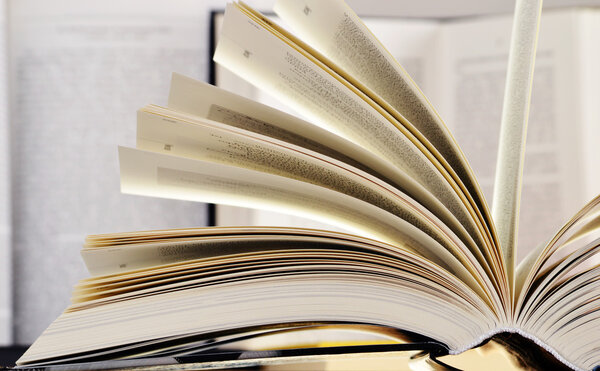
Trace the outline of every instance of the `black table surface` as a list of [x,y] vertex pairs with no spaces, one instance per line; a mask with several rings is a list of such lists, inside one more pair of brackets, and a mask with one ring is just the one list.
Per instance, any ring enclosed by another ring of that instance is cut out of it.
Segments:
[[0,347],[0,370],[10,369],[14,366],[17,359],[24,353],[28,346],[20,345],[5,347]]

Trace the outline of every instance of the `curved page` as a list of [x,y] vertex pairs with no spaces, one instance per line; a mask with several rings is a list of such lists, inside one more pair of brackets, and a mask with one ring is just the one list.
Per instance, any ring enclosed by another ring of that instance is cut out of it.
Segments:
[[[456,233],[478,259],[482,261],[482,254],[478,246],[462,224],[448,210],[438,199],[422,186],[388,161],[339,136],[303,120],[270,107],[185,76],[173,73],[168,105],[172,109],[215,121],[284,141],[335,159],[376,177],[408,195],[426,208]],[[488,263],[482,262],[483,267]]]
[[282,212],[293,212],[298,215],[334,223],[363,235],[389,243],[398,247],[420,252],[447,269],[472,287],[476,287],[473,277],[455,257],[442,247],[432,250],[431,246],[438,244],[433,239],[401,219],[361,200],[321,187],[277,176],[235,167],[120,147],[119,154],[121,173],[121,189],[124,193],[207,202],[219,201],[238,206],[264,208]]
[[215,60],[254,84],[278,95],[287,104],[310,117],[313,122],[339,135],[388,160],[431,192],[452,212],[467,229],[480,246],[487,246],[484,229],[470,209],[453,187],[436,166],[409,138],[399,135],[398,130],[376,107],[352,90],[351,86],[337,79],[322,67],[315,65],[315,61],[307,57],[249,18],[233,5],[228,5],[219,43],[215,55]]
[[274,9],[278,16],[304,41],[316,49],[340,67],[340,72],[347,74],[371,90],[405,118],[404,124],[416,134],[420,134],[427,140],[421,141],[426,145],[435,149],[447,163],[449,172],[456,172],[483,215],[487,223],[491,225],[491,218],[483,196],[470,167],[452,135],[433,107],[404,69],[367,28],[359,18],[344,1],[292,0],[277,0]]

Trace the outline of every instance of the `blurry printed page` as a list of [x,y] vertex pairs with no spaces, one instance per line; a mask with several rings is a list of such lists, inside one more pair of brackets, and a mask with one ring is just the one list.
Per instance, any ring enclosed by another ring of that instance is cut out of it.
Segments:
[[[584,177],[583,169],[578,168],[580,157],[578,149],[580,139],[576,134],[578,123],[573,120],[576,115],[578,104],[572,93],[578,89],[571,75],[577,63],[569,48],[575,42],[572,28],[575,24],[572,12],[551,12],[542,17],[534,77],[527,139],[518,236],[518,261],[539,244],[546,242],[567,218],[584,203],[581,199],[578,180]],[[471,165],[488,201],[492,199],[500,123],[512,19],[508,16],[469,21],[451,22],[444,26],[441,44],[443,49],[441,58],[443,71],[440,75],[445,77],[443,104],[440,109]]]
[[579,171],[587,176],[585,180],[586,185],[584,190],[581,194],[585,202],[600,194],[600,171],[598,171],[598,164],[600,160],[600,147],[597,142],[600,137],[600,110],[598,104],[600,100],[600,70],[598,66],[600,62],[600,50],[598,46],[600,42],[600,8],[590,8],[583,10],[578,10],[573,14],[577,40],[582,40],[577,44],[579,59],[573,67],[576,76],[572,84],[573,88],[577,89],[580,83],[581,90],[573,90],[580,95],[572,98],[580,100],[581,108],[580,116],[574,116],[575,123],[580,123],[582,127],[577,136],[582,139],[581,152],[582,160],[579,165],[584,167]]
[[149,102],[161,103],[166,101],[171,72],[177,71],[194,76],[202,76],[207,53],[205,24],[208,17],[204,3],[193,1],[158,1],[128,0],[116,2],[72,1],[63,0],[50,2],[26,0],[11,2],[10,10],[12,111],[13,184],[19,184],[12,191],[14,213],[13,230],[15,278],[15,342],[22,344],[31,343],[63,310],[69,301],[72,285],[87,274],[78,252],[86,233],[205,225],[205,207],[199,204],[135,197],[120,194],[116,143],[134,143],[136,110]]

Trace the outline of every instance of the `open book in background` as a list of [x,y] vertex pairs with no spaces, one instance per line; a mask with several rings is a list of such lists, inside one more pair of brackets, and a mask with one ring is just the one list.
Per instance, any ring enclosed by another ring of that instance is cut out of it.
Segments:
[[134,141],[135,127],[123,124],[135,120],[135,111],[146,102],[165,102],[171,72],[176,70],[203,79],[208,69],[208,29],[210,9],[222,2],[200,1],[127,0],[116,6],[109,2],[66,0],[49,2],[42,0],[1,0],[0,5],[0,143],[0,295],[0,346],[32,343],[47,326],[62,312],[69,301],[72,285],[88,274],[78,255],[82,239],[92,230],[97,232],[206,225],[206,205],[168,200],[150,200],[115,192],[119,185],[117,156],[114,149],[115,143]]
[[[527,142],[521,205],[517,262],[549,236],[600,190],[600,172],[595,170],[600,159],[600,148],[593,138],[600,138],[600,113],[596,103],[600,98],[600,72],[595,66],[600,65],[600,52],[596,46],[600,41],[600,9],[590,8],[547,10],[542,16],[535,70]],[[491,207],[511,27],[512,15],[495,15],[482,17],[439,21],[390,18],[365,18],[364,22],[411,75],[438,111],[454,135],[470,163]],[[272,225],[337,228],[308,219],[256,209],[248,209],[219,205],[217,209],[217,225]],[[274,97],[250,84],[216,63],[216,85],[225,89],[297,115]],[[215,33],[218,37],[222,14],[217,13]]]

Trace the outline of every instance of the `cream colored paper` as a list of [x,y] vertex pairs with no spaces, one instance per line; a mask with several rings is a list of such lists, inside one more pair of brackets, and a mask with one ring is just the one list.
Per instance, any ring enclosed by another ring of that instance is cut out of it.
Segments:
[[313,122],[328,129],[341,136],[351,140],[378,155],[386,159],[413,178],[437,197],[459,220],[479,244],[486,247],[484,251],[492,265],[497,265],[493,252],[489,247],[489,237],[470,205],[467,204],[463,194],[458,191],[441,172],[432,159],[426,156],[411,139],[400,134],[397,127],[390,122],[391,117],[385,117],[384,112],[346,84],[337,79],[321,66],[314,65],[314,61],[292,48],[269,31],[264,29],[235,6],[230,5],[227,10],[220,40],[215,55],[215,60],[240,74],[256,85],[272,91],[277,91],[287,104],[310,117]]
[[514,296],[515,266],[515,250],[516,252],[518,222],[525,144],[535,57],[542,0],[517,0],[515,10],[504,101],[494,189],[493,218],[495,222],[511,288]]
[[431,246],[437,243],[421,231],[395,216],[365,202],[325,188],[273,175],[231,166],[182,158],[128,148],[120,147],[119,152],[121,171],[121,192],[156,197],[180,199],[204,202],[213,202],[217,200],[224,203],[247,207],[260,207],[283,212],[290,212],[339,225],[358,234],[389,243],[400,248],[405,248],[426,255],[438,264],[444,266],[473,287],[477,286],[471,274],[446,250],[441,247],[431,251]]
[[179,74],[173,74],[169,98],[169,108],[214,120],[286,141],[313,150],[349,164],[373,175],[406,193],[424,206],[454,231],[468,245],[472,247],[472,239],[465,228],[434,195],[405,173],[386,160],[353,143],[305,121],[277,110]]
[[481,191],[467,162],[452,135],[431,104],[405,70],[368,29],[344,1],[340,0],[330,1],[308,0],[277,0],[274,10],[301,40],[307,43],[337,64],[344,73],[363,84],[381,99],[401,115],[400,120],[412,132],[434,153],[439,150],[438,158],[451,174],[457,173],[456,182],[464,183],[467,193],[473,197],[475,207],[479,208],[486,223],[491,225],[491,219]]

